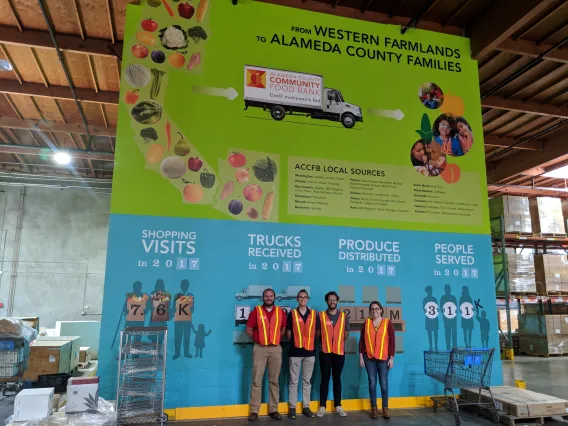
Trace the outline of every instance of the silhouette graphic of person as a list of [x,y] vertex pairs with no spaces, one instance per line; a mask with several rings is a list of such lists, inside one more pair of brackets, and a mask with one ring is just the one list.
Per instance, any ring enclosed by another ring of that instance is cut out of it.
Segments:
[[484,309],[481,313],[481,318],[479,315],[479,311],[478,309],[476,317],[480,325],[480,330],[482,345],[483,348],[489,348],[489,341],[490,323],[487,318],[487,314]]
[[[429,351],[438,351],[438,342],[439,320],[438,316],[439,314],[439,308],[437,300],[432,294],[432,286],[427,286],[425,289],[427,296],[423,300],[423,306],[426,314],[425,319],[425,328],[428,334],[429,346]],[[427,303],[434,303],[437,307],[430,305],[427,307]],[[431,317],[435,315],[435,318],[431,318]]]
[[[144,327],[145,323],[145,318],[147,311],[147,295],[142,292],[142,283],[136,280],[133,284],[133,291],[127,295],[124,305],[123,310],[126,319],[125,322],[125,327]],[[141,341],[141,336],[135,336],[133,340],[135,342]]]
[[211,334],[212,330],[205,332],[204,324],[199,324],[197,331],[192,325],[192,330],[195,335],[194,341],[194,345],[196,349],[195,357],[203,358],[203,348],[205,348],[205,338]]
[[[174,341],[175,353],[173,357],[174,360],[179,358],[181,353],[181,346],[183,340],[184,357],[189,358],[193,358],[190,352],[190,342],[192,327],[192,315],[194,311],[194,298],[192,293],[188,293],[189,287],[189,281],[185,279],[181,281],[181,292],[175,296],[175,309],[174,320],[175,324],[174,331]],[[190,301],[182,301],[183,299],[190,297]]]
[[[461,315],[467,314],[471,315],[471,318],[467,318],[461,317],[461,323],[464,336],[464,342],[466,347],[468,348],[472,347],[472,334],[474,326],[473,312],[470,312],[469,306]],[[473,307],[473,301],[469,293],[469,288],[466,286],[462,286],[462,293],[459,302],[460,310],[463,303],[469,302]]]
[[[456,297],[451,294],[451,288],[449,284],[445,284],[445,294],[441,298],[440,302],[444,316],[443,321],[444,322],[446,346],[447,350],[451,350],[452,348],[457,347],[457,301]],[[452,305],[445,305],[450,303]]]
[[[152,304],[149,308],[151,315],[149,326],[154,327],[163,326],[167,326],[167,322],[170,318],[171,306],[172,301],[154,301],[154,296],[160,292],[164,293],[166,291],[164,282],[161,278],[156,281],[155,287],[150,296],[150,300]],[[156,336],[150,336],[149,339],[154,342],[156,341]]]

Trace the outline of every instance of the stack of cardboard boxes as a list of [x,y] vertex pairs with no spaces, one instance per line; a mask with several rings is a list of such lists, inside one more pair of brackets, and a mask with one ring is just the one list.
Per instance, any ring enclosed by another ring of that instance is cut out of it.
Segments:
[[537,289],[543,293],[560,292],[568,292],[568,255],[544,254],[536,254],[534,257],[535,277],[537,285]]
[[[491,199],[489,203],[491,218],[502,216],[504,217],[505,233],[513,233],[532,234],[532,227],[531,216],[529,206],[529,199],[526,197],[505,195],[504,196]],[[499,233],[500,229],[492,229],[494,233]],[[495,222],[495,226],[499,226],[497,222]],[[492,220],[492,228],[494,225]]]
[[[535,265],[533,255],[528,253],[514,254],[516,253],[508,253],[504,256],[499,253],[494,253],[494,271],[496,279],[501,276],[504,264],[506,261],[508,269],[509,285],[510,292],[525,293],[534,293],[539,292],[543,289],[537,287],[537,282],[535,279]],[[497,294],[504,294],[505,290],[502,280],[498,280]]]
[[530,200],[529,204],[532,220],[533,232],[540,235],[553,235],[564,236],[566,232],[562,207],[562,203],[559,198],[547,197],[538,197]]
[[559,355],[568,354],[568,315],[531,315],[523,314],[518,316],[519,322],[519,352],[523,354],[533,355]]

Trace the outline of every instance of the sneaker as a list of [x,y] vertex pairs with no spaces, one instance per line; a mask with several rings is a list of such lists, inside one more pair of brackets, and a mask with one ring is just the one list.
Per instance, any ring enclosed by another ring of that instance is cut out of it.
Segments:
[[309,407],[304,407],[302,411],[302,414],[308,417],[313,418],[315,417],[315,415],[311,410]]
[[296,419],[296,408],[294,407],[290,407],[287,415],[289,419]]
[[341,417],[346,417],[347,415],[347,414],[341,406],[337,406],[335,412],[335,413]]
[[326,412],[326,408],[324,406],[320,406],[320,407],[317,412],[316,416],[322,418],[320,417],[324,417]]

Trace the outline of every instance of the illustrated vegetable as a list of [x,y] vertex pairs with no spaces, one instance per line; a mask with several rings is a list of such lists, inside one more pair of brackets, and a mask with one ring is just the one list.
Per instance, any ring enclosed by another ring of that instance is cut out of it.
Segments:
[[268,220],[271,215],[273,202],[274,194],[271,190],[271,192],[268,192],[265,198],[264,204],[263,207],[262,216],[264,220]]
[[246,212],[247,216],[252,219],[255,220],[258,218],[259,214],[258,210],[257,209],[253,207],[249,207]]
[[152,99],[156,99],[156,98],[159,94],[161,88],[162,78],[165,73],[166,72],[153,68],[151,69],[152,79],[152,83],[150,93],[150,98]]
[[416,131],[420,136],[423,142],[424,143],[429,145],[432,140],[432,128],[428,115],[424,113],[421,120],[421,129]]
[[136,35],[136,39],[141,43],[148,46],[153,46],[157,41],[156,37],[151,33],[144,31],[138,31]]
[[205,170],[200,174],[200,182],[203,187],[208,189],[213,187],[215,183],[215,176],[213,173],[209,173],[207,169],[203,169]]
[[125,79],[128,84],[135,87],[140,88],[144,87],[150,82],[151,78],[150,72],[147,68],[140,64],[131,64],[126,68],[125,73]]
[[209,0],[200,0],[199,5],[197,11],[196,19],[199,23],[203,22],[204,19],[206,14],[209,2]]
[[167,1],[168,0],[162,0],[162,2],[167,12],[171,17],[175,19],[175,15],[173,10]]
[[248,169],[244,169],[240,168],[242,169],[238,169],[236,173],[235,173],[237,181],[240,183],[243,183],[248,181],[250,176]]
[[161,4],[160,0],[148,0],[147,2],[149,6],[154,7],[159,7]]
[[170,64],[174,67],[177,68],[181,68],[184,64],[185,62],[185,58],[182,54],[178,53],[174,53],[170,55],[168,59]]
[[246,158],[244,154],[235,152],[229,156],[228,160],[232,167],[239,168],[239,167],[243,167],[246,163]]
[[221,194],[220,199],[221,200],[223,200],[227,198],[233,191],[234,187],[234,183],[233,181],[229,181],[224,184]]
[[162,114],[162,107],[157,103],[153,101],[144,101],[137,103],[133,108],[131,112],[132,117],[139,123],[144,124],[154,124],[160,121]]
[[191,19],[191,18],[194,14],[195,10],[193,6],[192,6],[188,3],[180,3],[178,6],[178,12],[181,17],[187,19]]
[[147,162],[151,164],[155,164],[161,161],[163,157],[165,151],[163,146],[159,144],[152,144],[146,153],[146,158]]
[[188,167],[190,171],[196,172],[200,170],[202,166],[203,162],[197,157],[190,157],[188,161]]
[[182,158],[175,156],[171,156],[164,159],[161,164],[160,169],[163,176],[170,179],[176,179],[181,178],[185,174],[186,170],[186,166],[185,162]]
[[146,143],[148,143],[152,141],[156,141],[158,140],[158,136],[157,132],[154,128],[148,127],[149,128],[145,128],[140,131],[140,136],[144,139]]
[[183,190],[183,196],[184,200],[190,203],[199,203],[203,198],[204,194],[204,190],[202,186],[198,184],[194,183],[188,183]]
[[255,176],[259,181],[264,182],[273,182],[276,176],[277,172],[277,168],[276,164],[273,160],[268,157],[262,158],[256,161],[252,168]]
[[158,63],[162,63],[164,62],[166,58],[165,54],[161,51],[160,50],[156,50],[151,53],[151,58],[153,62]]
[[155,21],[149,18],[141,21],[141,26],[145,31],[152,32],[156,31],[158,28],[158,23]]
[[136,103],[139,97],[139,94],[137,89],[133,91],[129,90],[126,93],[124,98],[126,104],[132,105]]
[[255,184],[251,184],[246,186],[243,191],[243,194],[246,199],[251,202],[255,202],[261,199],[262,195],[262,190],[260,186]]
[[192,55],[188,63],[187,70],[191,70],[195,68],[200,64],[201,60],[201,54],[198,52]]
[[179,132],[177,133],[180,135],[180,139],[176,144],[174,148],[174,153],[179,156],[184,156],[190,153],[190,145],[185,139],[184,141],[183,135]]
[[171,125],[169,121],[167,119],[165,125],[165,130],[167,141],[167,148],[168,152],[170,151],[171,147]]
[[200,40],[206,40],[208,36],[204,29],[200,26],[194,26],[196,27],[189,28],[187,32],[188,37],[191,37],[194,43],[198,44]]
[[231,200],[228,205],[229,212],[233,214],[233,215],[237,215],[241,213],[243,209],[243,205],[241,201],[239,200]]
[[148,55],[148,49],[144,46],[140,44],[137,44],[133,46],[131,50],[134,56],[138,58],[146,58]]
[[172,50],[178,50],[185,49],[188,45],[188,41],[187,32],[178,25],[174,25],[163,28],[159,31],[159,35],[162,45],[166,48]]

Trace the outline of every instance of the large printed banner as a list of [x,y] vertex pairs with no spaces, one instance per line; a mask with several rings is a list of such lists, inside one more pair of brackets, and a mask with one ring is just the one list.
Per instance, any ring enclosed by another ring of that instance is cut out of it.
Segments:
[[[468,39],[416,30],[401,35],[399,27],[368,23],[255,2],[233,5],[228,1],[194,0],[187,2],[149,0],[140,6],[128,5],[124,47],[119,120],[99,365],[103,395],[112,396],[115,390],[117,343],[116,331],[128,325],[167,325],[169,330],[166,399],[167,408],[247,404],[252,364],[252,344],[244,332],[246,318],[265,288],[274,288],[279,306],[292,310],[299,288],[309,290],[311,308],[325,309],[324,294],[335,289],[352,325],[344,374],[343,399],[368,398],[366,372],[358,366],[358,333],[371,301],[380,299],[395,327],[397,344],[396,367],[390,372],[391,397],[431,395],[440,392],[440,386],[424,375],[423,351],[462,347],[498,347],[477,68],[470,58]],[[287,359],[281,375],[281,401],[287,401]],[[500,364],[495,361],[493,382],[500,383]],[[318,399],[316,384],[311,400]]]

